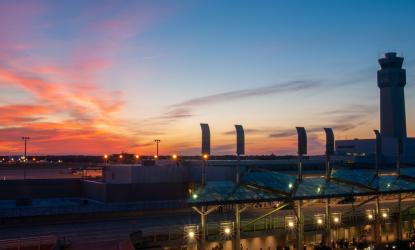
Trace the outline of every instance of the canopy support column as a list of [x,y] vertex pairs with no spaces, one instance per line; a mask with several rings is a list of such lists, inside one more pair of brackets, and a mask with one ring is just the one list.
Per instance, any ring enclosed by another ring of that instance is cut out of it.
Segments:
[[375,225],[375,231],[374,229],[375,235],[375,240],[376,244],[380,244],[381,242],[380,217],[380,205],[379,196],[377,196],[376,201],[376,208]]
[[398,212],[397,229],[397,238],[398,240],[402,240],[402,211],[401,207],[402,197],[401,193],[399,193],[398,200]]
[[240,204],[236,204],[235,207],[235,243],[234,241],[235,246],[234,249],[239,250],[240,250],[240,232],[241,228],[240,221],[240,215],[241,213],[239,205]]
[[200,217],[201,216],[200,222],[201,220],[201,232],[200,245],[198,249],[201,250],[205,250],[206,248],[205,244],[206,240],[206,207],[204,206],[202,206]]
[[[402,198],[401,193],[399,193],[398,198],[398,212],[397,231],[398,236],[397,238],[398,240],[402,240],[402,217],[401,204]],[[398,177],[399,179],[400,175],[400,161],[402,150],[403,145],[402,144],[402,138],[398,138],[397,157],[396,166]]]
[[304,246],[304,220],[303,205],[303,201],[301,200],[299,201],[298,202],[298,206],[297,217],[298,221],[297,240],[297,249],[299,250],[303,250]]
[[207,209],[207,206],[202,206],[200,210],[196,207],[192,207],[200,216],[200,223],[201,231],[200,229],[201,236],[199,239],[198,246],[198,250],[205,250],[206,246],[205,244],[206,240],[206,218],[208,214],[209,214],[219,207],[221,207],[218,205],[216,206],[214,206],[209,209]]
[[328,199],[330,198],[326,199],[326,211],[325,209],[326,215],[325,213],[326,221],[326,246],[331,246],[331,218],[330,199]]

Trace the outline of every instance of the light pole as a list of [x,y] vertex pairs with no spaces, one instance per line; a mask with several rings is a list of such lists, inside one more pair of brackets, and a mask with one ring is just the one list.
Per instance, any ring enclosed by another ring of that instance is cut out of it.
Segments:
[[155,139],[154,141],[156,144],[156,155],[158,158],[159,154],[159,143],[162,141],[159,139]]
[[23,140],[24,140],[24,156],[26,160],[27,157],[27,141],[31,139],[29,138],[31,137],[25,136],[20,138]]

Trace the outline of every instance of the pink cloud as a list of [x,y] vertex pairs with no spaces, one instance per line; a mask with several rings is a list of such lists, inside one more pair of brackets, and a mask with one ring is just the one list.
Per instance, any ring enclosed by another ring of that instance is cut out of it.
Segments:
[[[95,6],[93,11],[89,10],[69,21],[78,28],[70,42],[52,44],[44,28],[57,25],[43,18],[51,9],[36,1],[0,3],[0,85],[20,92],[33,98],[30,103],[6,104],[0,105],[0,153],[19,153],[21,146],[20,136],[29,136],[34,139],[30,142],[32,152],[38,153],[61,154],[77,153],[82,154],[98,154],[128,150],[136,150],[140,144],[130,122],[117,118],[117,112],[124,108],[123,92],[106,89],[100,79],[101,74],[113,67],[117,56],[126,45],[129,39],[150,29],[157,23],[165,19],[171,11],[171,6],[163,7],[152,5],[135,4],[130,8],[125,8],[121,11],[116,11],[119,2]],[[47,50],[50,45],[56,46],[53,51],[61,49],[64,53],[57,55],[37,52]],[[7,99],[14,99],[10,95]]]

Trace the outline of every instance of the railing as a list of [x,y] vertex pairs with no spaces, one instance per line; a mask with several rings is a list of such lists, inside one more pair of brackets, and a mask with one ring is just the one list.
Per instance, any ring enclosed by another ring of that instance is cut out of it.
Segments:
[[[241,223],[242,230],[241,231],[242,236],[247,238],[254,237],[292,233],[296,229],[287,229],[284,220],[284,216],[278,215],[273,215],[261,219],[251,224],[247,225],[251,220],[242,220]],[[177,226],[171,227],[157,227],[150,229],[144,230],[142,238],[149,242],[157,243],[161,245],[167,245],[174,244],[179,245],[186,244],[184,238],[183,227]],[[354,213],[342,215],[341,222],[332,225],[332,230],[334,230],[345,227],[346,228],[352,226],[362,226],[375,223],[369,220],[363,209]],[[219,222],[211,222],[206,225],[208,241],[220,241],[225,239],[229,239],[229,237],[224,237],[219,228]],[[305,216],[305,231],[320,233],[324,232],[324,225],[317,225],[313,216]],[[387,223],[395,223],[396,217],[397,216],[396,211],[391,210],[387,220],[381,221],[382,224]],[[412,221],[415,217],[414,215],[406,214],[404,216],[404,220]],[[404,230],[410,231],[413,226],[407,223]]]
[[0,240],[0,249],[15,249],[19,250],[23,248],[33,247],[37,247],[37,249],[41,249],[42,247],[49,246],[51,248],[57,243],[58,237],[54,235],[48,235],[46,236],[27,237],[23,238],[11,239]]

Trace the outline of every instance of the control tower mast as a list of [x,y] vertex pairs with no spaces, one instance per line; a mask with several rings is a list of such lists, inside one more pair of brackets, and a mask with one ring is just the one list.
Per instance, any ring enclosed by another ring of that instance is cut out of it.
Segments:
[[390,52],[385,54],[385,57],[378,59],[381,68],[377,73],[378,86],[380,89],[380,123],[382,137],[388,137],[403,138],[407,137],[406,124],[405,105],[404,88],[406,84],[406,71],[402,67],[404,57],[398,57],[396,53]]

